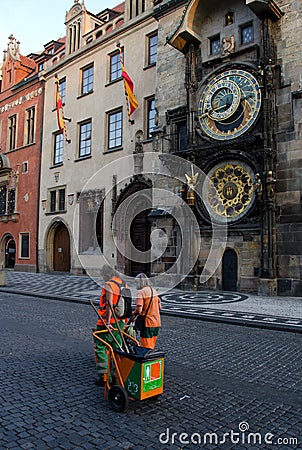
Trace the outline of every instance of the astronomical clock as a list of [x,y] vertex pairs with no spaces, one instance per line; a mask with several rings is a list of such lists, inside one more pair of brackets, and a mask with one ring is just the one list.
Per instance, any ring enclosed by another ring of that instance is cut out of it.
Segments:
[[[200,129],[205,139],[213,143],[217,142],[217,150],[215,150],[215,160],[219,159],[219,149],[225,142],[228,147],[238,149],[237,138],[243,138],[246,133],[250,132],[259,117],[262,104],[261,88],[255,76],[247,70],[233,68],[214,75],[203,84],[203,89],[199,95],[197,108]],[[204,184],[202,198],[209,214],[214,221],[219,222],[227,221],[229,223],[234,223],[242,219],[252,207],[255,197],[255,181],[256,175],[247,160],[243,161],[242,157],[237,159],[225,159],[208,170],[208,176]],[[236,156],[236,149],[231,154]],[[227,153],[223,151],[224,159]],[[247,149],[241,147],[242,151]],[[242,155],[243,151],[238,152]]]
[[242,135],[248,131],[258,118],[261,106],[261,92],[260,87],[255,77],[250,73],[244,70],[227,70],[213,77],[206,85],[201,95],[198,110],[198,115],[201,128],[204,134],[215,140],[232,140]]

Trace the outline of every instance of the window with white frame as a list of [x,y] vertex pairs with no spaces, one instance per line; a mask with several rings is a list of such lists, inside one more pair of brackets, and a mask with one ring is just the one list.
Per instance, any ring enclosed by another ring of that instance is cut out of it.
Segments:
[[123,125],[122,114],[122,110],[117,110],[117,111],[110,113],[108,113],[108,150],[111,150],[116,148],[122,146],[122,129]]
[[[121,78],[122,74],[122,72],[120,60],[120,51],[116,51],[110,55],[110,61],[109,80],[111,82],[113,82]],[[123,56],[123,50],[122,52],[122,58]]]
[[85,121],[85,122],[80,124],[79,141],[79,158],[80,158],[91,155],[92,132],[92,123],[90,119],[89,121]]
[[55,133],[54,136],[54,144],[53,161],[53,165],[57,165],[62,163],[63,161],[63,153],[64,141],[64,137],[62,133]]
[[82,76],[81,91],[81,95],[84,95],[89,93],[93,91],[94,73],[94,68],[93,64],[90,65],[82,69]]
[[152,65],[156,64],[157,58],[157,52],[158,38],[158,34],[156,33],[151,34],[153,35],[148,36],[148,65]]
[[155,103],[155,98],[153,97],[146,100],[147,110],[147,139],[151,139],[152,138],[152,134],[151,133],[155,127],[155,118],[156,114]]
[[66,78],[64,78],[59,81],[59,83],[60,93],[63,106],[64,104],[65,106],[66,96]]

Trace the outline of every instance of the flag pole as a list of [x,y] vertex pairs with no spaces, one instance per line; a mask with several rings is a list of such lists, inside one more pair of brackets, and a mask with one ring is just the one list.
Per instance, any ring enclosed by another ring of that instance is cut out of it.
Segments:
[[116,45],[119,51],[120,55],[120,61],[122,73],[122,77],[124,81],[124,88],[128,118],[128,123],[132,124],[136,123],[131,118],[132,113],[136,110],[138,106],[138,102],[134,94],[134,87],[132,79],[130,77],[124,67],[123,52],[121,46],[119,42],[118,41]]

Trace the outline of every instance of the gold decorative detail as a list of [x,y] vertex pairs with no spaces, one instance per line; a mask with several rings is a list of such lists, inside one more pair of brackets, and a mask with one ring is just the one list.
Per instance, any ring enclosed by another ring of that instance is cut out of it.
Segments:
[[210,176],[210,183],[208,183],[206,195],[207,196],[206,201],[208,205],[216,215],[228,219],[235,220],[242,216],[251,205],[254,193],[253,177],[249,170],[238,163],[228,163],[214,169],[214,170]]
[[194,174],[193,165],[191,167],[192,174],[191,178],[189,175],[185,174],[186,180],[187,180],[187,184],[189,188],[187,194],[187,199],[188,203],[190,206],[194,206],[195,202],[195,195],[194,193],[196,184],[197,184],[198,173]]

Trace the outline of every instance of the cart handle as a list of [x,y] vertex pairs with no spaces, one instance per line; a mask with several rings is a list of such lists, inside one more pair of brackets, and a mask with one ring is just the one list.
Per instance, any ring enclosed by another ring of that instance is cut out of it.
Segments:
[[[121,375],[115,356],[112,346],[107,342],[98,336],[98,334],[109,332],[106,330],[98,330],[100,331],[95,331],[92,333],[94,337],[103,343],[109,351],[111,357],[114,363],[118,378],[119,382],[122,387],[124,387],[124,382]],[[108,355],[108,362],[109,360],[109,353]],[[108,384],[107,388],[109,386]]]

